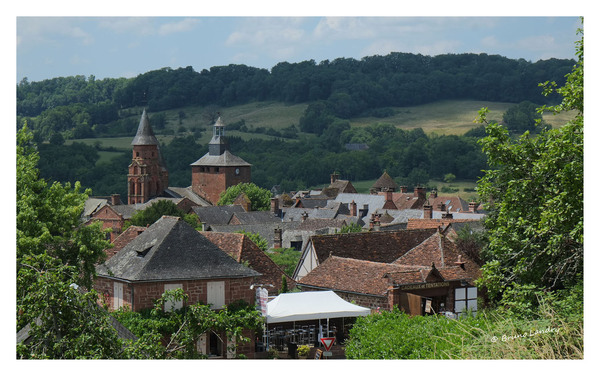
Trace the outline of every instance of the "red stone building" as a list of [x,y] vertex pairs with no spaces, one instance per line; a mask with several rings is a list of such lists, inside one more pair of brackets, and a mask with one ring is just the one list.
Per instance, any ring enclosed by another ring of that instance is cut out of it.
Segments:
[[218,201],[221,193],[225,191],[228,187],[242,183],[249,183],[251,180],[251,165],[242,159],[232,154],[229,150],[229,146],[225,136],[225,126],[219,117],[213,127],[213,136],[209,144],[209,152],[192,164],[192,191],[215,205]]
[[[126,307],[134,311],[152,307],[165,291],[180,288],[188,295],[187,304],[211,304],[214,310],[239,300],[243,300],[252,305],[255,303],[255,292],[249,288],[261,274],[237,262],[230,256],[178,217],[163,216],[125,246],[107,261],[96,268],[97,276],[93,287],[100,294],[99,299],[111,309]],[[207,336],[199,348],[200,352],[224,357],[227,353],[227,344],[215,336]],[[164,309],[168,310],[182,308],[183,301],[165,303]],[[253,350],[244,355],[252,356]],[[248,349],[253,349],[254,343]]]
[[145,203],[150,199],[161,195],[168,186],[168,172],[160,154],[159,143],[154,135],[147,115],[144,109],[138,128],[136,135],[131,144],[133,145],[132,160],[128,170],[128,204]]
[[[477,291],[472,282],[480,276],[479,266],[457,247],[446,231],[405,230],[393,235],[382,233],[372,233],[342,234],[334,236],[316,236],[311,238],[316,265],[305,275],[298,279],[297,284],[303,291],[320,290],[333,290],[342,298],[368,308],[391,310],[395,305],[413,315],[446,312],[460,313],[468,309],[477,310]],[[335,243],[344,248],[334,251]],[[382,234],[381,237],[372,237],[373,234]],[[323,241],[314,241],[323,237]]]

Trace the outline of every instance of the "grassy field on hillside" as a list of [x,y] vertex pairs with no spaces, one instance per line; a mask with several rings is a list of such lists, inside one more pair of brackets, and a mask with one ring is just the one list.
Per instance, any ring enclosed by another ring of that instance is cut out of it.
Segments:
[[[308,104],[287,105],[277,102],[255,102],[247,104],[225,108],[209,107],[188,107],[165,111],[166,119],[165,129],[174,134],[168,135],[156,135],[160,142],[168,143],[176,136],[192,135],[195,130],[202,129],[202,134],[198,141],[201,144],[208,144],[212,135],[211,126],[206,115],[207,111],[219,111],[226,125],[243,120],[248,128],[255,129],[259,127],[270,128],[277,130],[288,127],[293,124],[299,128],[299,120]],[[450,135],[460,135],[477,126],[473,121],[477,118],[479,110],[483,107],[489,108],[488,120],[501,121],[503,113],[514,104],[508,103],[462,100],[449,100],[418,106],[393,108],[397,114],[384,118],[358,118],[350,119],[351,126],[366,126],[377,123],[391,124],[403,129],[422,128],[427,134]],[[131,137],[117,137],[113,138],[103,138],[68,140],[67,143],[82,142],[91,145],[98,143],[103,147],[113,147],[119,150],[131,150]],[[543,119],[555,127],[565,124],[572,116],[569,112],[557,115],[545,114]],[[260,133],[229,131],[228,135],[240,137],[245,140],[256,139],[271,139],[275,137]],[[111,156],[111,152],[102,152],[101,161],[108,160]],[[132,114],[141,113],[141,108],[126,110]],[[130,115],[138,121],[140,115]],[[179,112],[183,112],[184,117],[180,120]],[[299,132],[300,137],[306,134]]]
[[[487,107],[489,111],[487,118],[490,121],[502,122],[502,115],[509,108],[515,105],[510,103],[461,100],[448,100],[417,106],[394,108],[396,115],[385,118],[355,118],[350,121],[352,126],[366,126],[378,122],[392,124],[403,129],[409,129],[422,128],[427,134],[434,133],[441,135],[461,135],[479,125],[473,122],[478,116],[480,108]],[[554,127],[561,126],[572,118],[572,114],[567,113],[558,115],[544,114],[543,119]]]

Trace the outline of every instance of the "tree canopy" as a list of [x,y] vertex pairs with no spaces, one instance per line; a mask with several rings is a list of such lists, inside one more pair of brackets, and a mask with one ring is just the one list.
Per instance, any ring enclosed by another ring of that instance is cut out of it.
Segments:
[[[547,82],[543,84],[545,93],[556,91],[564,97],[559,105],[540,108],[556,112],[574,110],[577,114],[574,120],[557,129],[543,130],[534,138],[527,132],[514,141],[505,128],[494,123],[486,124],[487,136],[480,141],[490,166],[478,183],[478,192],[483,200],[488,203],[489,214],[486,219],[489,243],[481,252],[485,262],[481,284],[486,287],[491,297],[509,302],[514,295],[526,291],[553,290],[575,286],[582,281],[583,265],[583,31],[580,29],[581,39],[577,44],[578,62],[567,76],[567,84],[557,89],[555,83]],[[485,108],[481,117],[485,123]]]
[[260,187],[253,183],[240,183],[230,187],[224,192],[221,195],[217,205],[231,205],[240,194],[245,194],[251,202],[251,211],[263,211],[270,210],[270,206],[271,192],[268,190]]

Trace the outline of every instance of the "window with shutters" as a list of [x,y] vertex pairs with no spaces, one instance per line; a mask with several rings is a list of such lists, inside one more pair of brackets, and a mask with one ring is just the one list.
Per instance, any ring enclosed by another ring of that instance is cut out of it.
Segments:
[[114,282],[113,285],[114,290],[113,299],[113,309],[116,310],[122,307],[123,307],[123,284],[119,282]]
[[224,281],[219,281],[215,282],[207,282],[207,304],[210,304],[212,309],[221,309],[225,304],[225,300]]

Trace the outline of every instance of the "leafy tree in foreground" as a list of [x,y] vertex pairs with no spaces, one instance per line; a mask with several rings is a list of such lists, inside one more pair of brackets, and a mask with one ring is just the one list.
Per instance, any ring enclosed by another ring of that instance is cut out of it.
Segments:
[[251,211],[265,211],[270,209],[271,192],[269,190],[259,187],[253,183],[241,183],[234,186],[229,187],[226,191],[222,193],[218,202],[217,205],[231,205],[239,195],[243,193],[247,196],[251,203]]
[[[488,203],[489,214],[486,220],[489,243],[482,253],[485,263],[482,269],[481,285],[487,288],[491,298],[504,298],[504,302],[512,302],[511,295],[535,303],[535,291],[569,288],[581,282],[583,270],[583,30],[582,37],[577,43],[577,54],[579,61],[567,78],[565,86],[556,90],[564,99],[560,105],[539,109],[557,112],[573,110],[577,113],[574,119],[558,129],[541,131],[536,137],[530,137],[527,132],[514,142],[506,129],[494,123],[486,125],[487,136],[480,141],[491,168],[478,183],[478,191],[482,199]],[[545,83],[545,94],[554,91],[557,84]],[[484,123],[486,109],[481,112]]]
[[90,191],[81,194],[78,182],[73,188],[68,184],[54,183],[50,185],[40,178],[37,164],[39,157],[32,142],[32,133],[24,126],[17,134],[17,266],[17,331],[26,325],[31,325],[29,345],[17,345],[17,358],[111,358],[120,356],[122,346],[115,331],[110,324],[107,314],[95,304],[96,294],[92,291],[88,293],[79,293],[77,285],[90,289],[95,272],[95,264],[102,260],[104,249],[110,246],[98,224],[85,227],[80,220],[85,200]]

